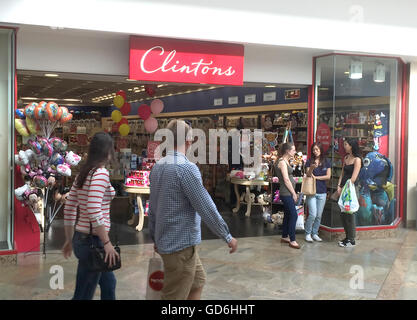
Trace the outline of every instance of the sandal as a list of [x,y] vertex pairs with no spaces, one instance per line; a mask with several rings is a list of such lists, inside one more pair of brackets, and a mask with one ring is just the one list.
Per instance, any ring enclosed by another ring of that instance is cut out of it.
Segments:
[[290,243],[290,240],[286,240],[285,238],[281,238],[281,243]]
[[292,245],[290,242],[289,245],[291,248],[298,249],[302,248],[299,246],[301,245],[296,244],[298,245]]

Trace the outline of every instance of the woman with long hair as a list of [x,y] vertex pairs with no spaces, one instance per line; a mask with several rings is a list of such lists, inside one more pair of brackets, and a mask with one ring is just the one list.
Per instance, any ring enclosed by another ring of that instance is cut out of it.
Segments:
[[284,208],[283,231],[281,241],[283,243],[288,243],[290,247],[297,249],[301,249],[296,240],[295,232],[297,219],[298,217],[295,205],[298,199],[298,195],[295,191],[295,182],[293,176],[293,169],[289,163],[290,159],[293,158],[296,152],[295,147],[292,143],[284,143],[281,147],[280,154],[281,156],[276,164],[277,168],[275,170],[279,179],[280,185],[279,189],[280,193],[280,198],[284,204]]
[[[115,195],[115,191],[110,182],[108,170],[104,167],[114,158],[114,145],[112,137],[105,132],[95,134],[90,144],[86,163],[81,167],[79,175],[75,179],[64,207],[64,220],[66,241],[62,249],[64,257],[68,258],[73,251],[79,261],[77,270],[75,290],[73,300],[92,300],[98,283],[101,287],[101,300],[115,300],[116,279],[113,272],[91,272],[87,267],[88,254],[91,241],[98,247],[104,247],[105,253],[105,260],[110,266],[114,265],[119,257],[109,239],[110,221],[110,203]],[[79,207],[79,216],[77,220],[77,211]]]
[[308,216],[305,227],[305,231],[306,235],[305,240],[308,242],[313,242],[313,240],[320,242],[323,240],[318,235],[321,219],[325,204],[326,203],[327,193],[326,181],[331,179],[331,164],[329,160],[325,158],[322,146],[318,143],[314,143],[311,148],[311,159],[307,159],[306,166],[307,170],[306,174],[310,177],[314,177],[316,182],[316,194],[307,196],[306,200],[308,208]]
[[[362,167],[362,160],[361,153],[357,139],[347,138],[344,142],[344,147],[347,154],[344,159],[341,176],[339,177],[338,184],[337,192],[340,198],[340,196],[343,188],[347,181],[350,179],[352,183],[356,186],[356,192],[358,199],[358,184],[359,180],[358,179],[361,167]],[[339,246],[344,247],[352,247],[356,245],[355,241],[356,233],[356,226],[355,215],[351,213],[347,213],[341,212],[341,218],[342,222],[346,235],[345,239],[339,242]]]

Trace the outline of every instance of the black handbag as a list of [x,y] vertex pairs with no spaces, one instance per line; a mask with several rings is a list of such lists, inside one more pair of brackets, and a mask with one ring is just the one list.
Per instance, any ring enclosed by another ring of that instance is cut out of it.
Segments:
[[107,272],[116,270],[121,268],[121,262],[120,249],[117,245],[114,247],[115,251],[119,254],[119,259],[117,259],[115,264],[111,267],[109,267],[108,263],[104,262],[105,256],[105,252],[104,247],[101,247],[95,246],[92,241],[89,251],[87,266],[88,270],[94,272]]

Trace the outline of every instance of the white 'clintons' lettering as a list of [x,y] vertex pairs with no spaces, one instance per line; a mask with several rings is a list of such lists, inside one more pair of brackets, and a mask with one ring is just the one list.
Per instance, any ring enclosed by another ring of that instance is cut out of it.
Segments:
[[140,68],[142,72],[150,74],[160,71],[165,73],[167,72],[193,74],[196,78],[200,73],[204,75],[210,73],[212,75],[216,75],[229,77],[235,74],[235,71],[231,65],[225,70],[219,67],[213,66],[213,61],[204,61],[204,59],[201,59],[197,62],[192,62],[188,65],[182,63],[177,59],[174,64],[171,63],[175,57],[176,53],[176,50],[173,50],[166,55],[164,60],[161,59],[161,64],[156,69],[150,70],[145,67],[146,60],[151,52],[155,50],[160,50],[159,56],[163,57],[165,54],[165,49],[161,46],[155,46],[146,51],[142,57],[140,63]]

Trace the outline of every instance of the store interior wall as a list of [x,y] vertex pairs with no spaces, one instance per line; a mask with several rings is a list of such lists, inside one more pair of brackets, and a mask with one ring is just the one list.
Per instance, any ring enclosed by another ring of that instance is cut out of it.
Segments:
[[411,63],[410,70],[409,95],[408,120],[409,121],[408,128],[408,153],[407,166],[408,164],[407,177],[407,226],[416,225],[417,213],[417,171],[415,167],[417,163],[417,144],[415,143],[417,140],[417,131],[416,127],[413,123],[413,120],[417,118],[417,63]]

